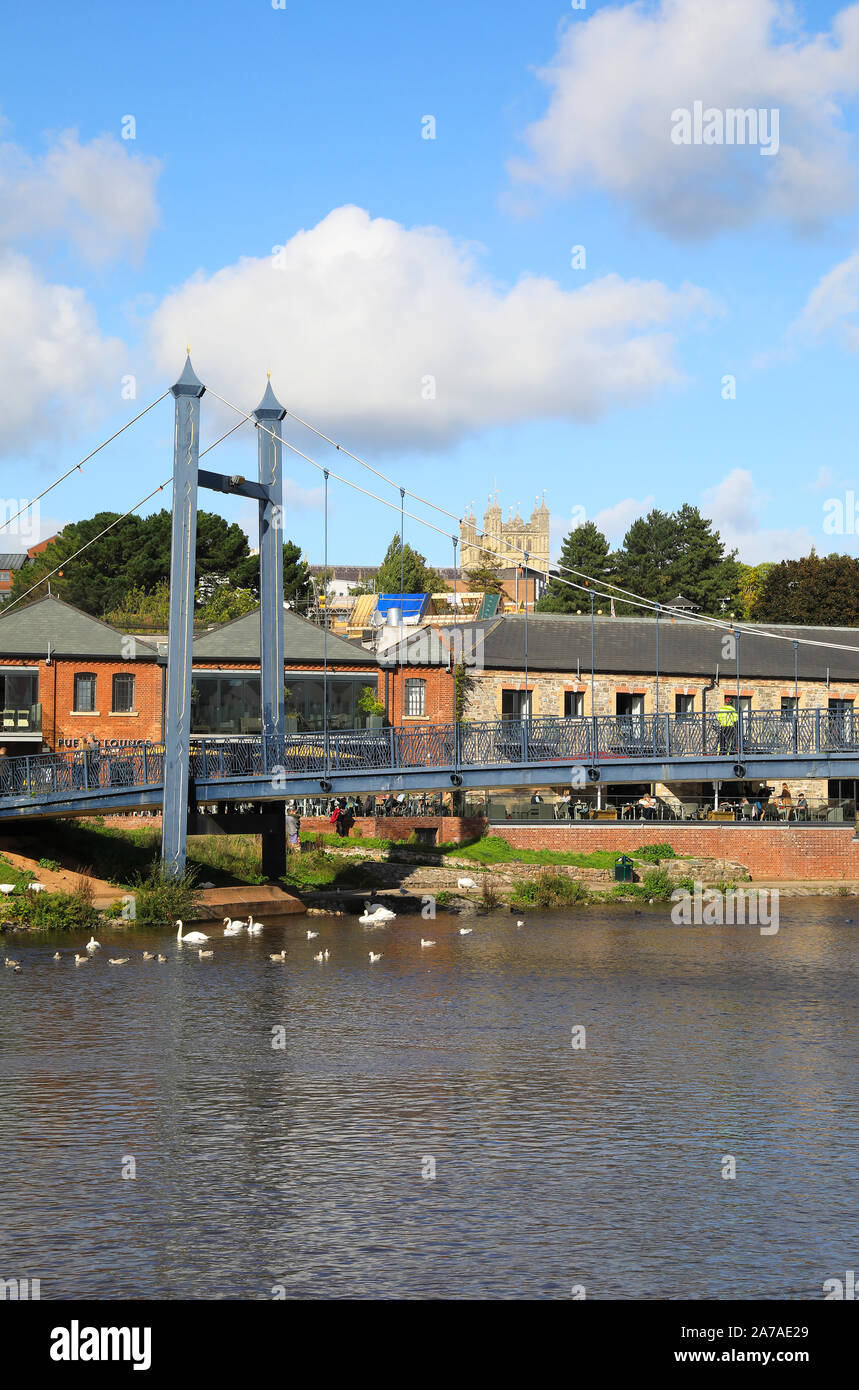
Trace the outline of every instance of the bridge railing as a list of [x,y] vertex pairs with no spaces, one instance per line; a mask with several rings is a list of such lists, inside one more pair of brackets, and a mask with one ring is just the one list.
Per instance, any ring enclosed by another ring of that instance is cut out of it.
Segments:
[[[189,768],[192,779],[206,783],[227,779],[252,779],[304,773],[324,777],[326,773],[539,764],[610,764],[612,760],[664,761],[710,758],[783,757],[859,753],[859,719],[849,711],[826,709],[785,715],[778,711],[743,712],[733,725],[721,725],[717,713],[589,716],[568,719],[547,717],[382,729],[290,734],[280,740],[261,736],[234,740],[192,739]],[[159,785],[163,779],[164,746],[143,743],[116,749],[89,749],[0,759],[0,797],[48,798],[56,795]]]

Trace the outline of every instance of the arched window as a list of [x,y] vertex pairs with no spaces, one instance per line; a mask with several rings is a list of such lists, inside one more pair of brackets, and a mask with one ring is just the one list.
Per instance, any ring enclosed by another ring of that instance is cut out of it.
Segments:
[[81,672],[74,675],[74,712],[81,713],[96,712],[96,697],[97,679],[94,673]]
[[423,717],[426,712],[426,681],[419,678],[407,678],[405,682],[405,716],[410,717]]

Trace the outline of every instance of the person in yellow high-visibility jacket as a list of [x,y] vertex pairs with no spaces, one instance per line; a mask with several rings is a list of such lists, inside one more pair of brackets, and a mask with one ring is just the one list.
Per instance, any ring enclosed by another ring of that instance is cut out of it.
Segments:
[[734,753],[736,744],[736,728],[738,717],[737,710],[725,697],[716,715],[719,728],[719,738],[720,754],[726,755]]

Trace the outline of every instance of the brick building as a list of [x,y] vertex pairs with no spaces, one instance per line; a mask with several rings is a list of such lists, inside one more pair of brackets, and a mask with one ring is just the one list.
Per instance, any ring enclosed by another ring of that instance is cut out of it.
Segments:
[[71,749],[90,736],[105,746],[119,746],[144,741],[161,741],[161,673],[155,647],[122,633],[51,595],[0,617],[0,742],[10,755]]

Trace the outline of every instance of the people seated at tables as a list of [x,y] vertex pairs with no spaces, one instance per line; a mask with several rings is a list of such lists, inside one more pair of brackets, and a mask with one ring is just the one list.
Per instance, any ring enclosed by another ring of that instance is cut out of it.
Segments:
[[637,805],[640,809],[639,815],[644,819],[655,819],[657,814],[658,804],[656,800],[648,793],[638,799]]

